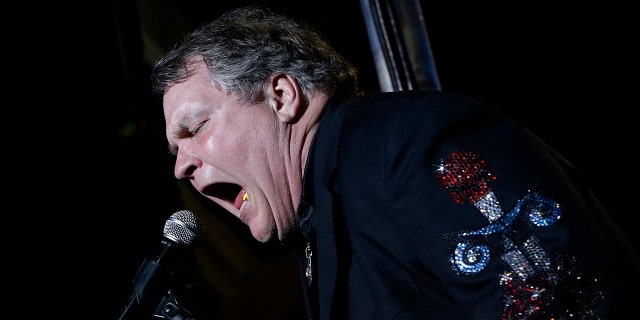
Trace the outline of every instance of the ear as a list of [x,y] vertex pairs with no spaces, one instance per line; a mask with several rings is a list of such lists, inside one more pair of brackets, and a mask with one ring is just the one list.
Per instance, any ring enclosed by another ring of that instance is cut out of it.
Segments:
[[267,90],[267,96],[268,102],[273,110],[281,121],[285,123],[292,123],[296,121],[300,118],[302,111],[303,96],[300,88],[296,80],[290,76],[285,74],[281,74],[273,77]]

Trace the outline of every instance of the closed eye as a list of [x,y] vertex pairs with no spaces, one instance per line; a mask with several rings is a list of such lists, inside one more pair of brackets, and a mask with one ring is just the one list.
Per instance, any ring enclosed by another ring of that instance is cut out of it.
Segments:
[[203,128],[207,121],[206,120],[201,122],[191,130],[189,132],[190,136],[194,136],[195,135]]

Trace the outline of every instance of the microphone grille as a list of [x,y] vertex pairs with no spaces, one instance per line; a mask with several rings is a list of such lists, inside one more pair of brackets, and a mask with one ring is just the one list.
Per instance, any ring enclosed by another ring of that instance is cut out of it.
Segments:
[[166,221],[163,232],[164,236],[176,242],[187,246],[190,245],[193,240],[197,238],[201,238],[203,234],[203,224],[195,214],[188,210],[181,210],[171,215]]

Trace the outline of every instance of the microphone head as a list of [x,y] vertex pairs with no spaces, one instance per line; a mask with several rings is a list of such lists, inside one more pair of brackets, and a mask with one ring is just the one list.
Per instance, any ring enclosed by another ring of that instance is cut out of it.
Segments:
[[185,246],[189,246],[193,240],[202,238],[203,232],[203,224],[195,214],[188,210],[183,210],[176,212],[169,217],[165,223],[163,233],[165,237],[170,239],[175,242]]

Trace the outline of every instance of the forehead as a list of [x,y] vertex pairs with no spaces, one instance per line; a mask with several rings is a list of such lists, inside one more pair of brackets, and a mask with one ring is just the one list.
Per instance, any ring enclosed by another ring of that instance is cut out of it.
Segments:
[[203,63],[199,63],[199,65],[193,64],[194,69],[194,73],[183,81],[173,84],[168,88],[163,97],[163,106],[165,117],[168,123],[174,123],[179,120],[175,117],[184,118],[187,114],[196,115],[193,113],[201,113],[203,108],[207,105],[206,101],[212,101],[217,94],[223,93],[212,84],[207,70]]
[[169,86],[166,91],[163,97],[163,101],[165,105],[171,105],[178,104],[184,100],[190,100],[194,99],[198,96],[208,92],[214,89],[207,69],[203,62],[201,60],[189,63],[189,68],[192,68],[192,74],[186,78]]

